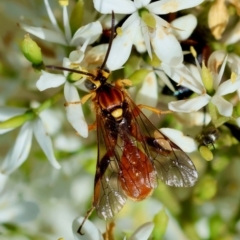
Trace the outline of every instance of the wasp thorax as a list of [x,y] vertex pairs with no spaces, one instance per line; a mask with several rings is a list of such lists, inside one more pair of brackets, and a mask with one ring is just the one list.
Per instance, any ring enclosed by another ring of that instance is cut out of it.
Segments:
[[121,119],[123,112],[122,107],[124,99],[123,92],[122,94],[121,90],[114,88],[109,88],[106,84],[103,90],[105,91],[100,92],[99,95],[98,100],[102,110],[106,110],[108,112],[116,119]]

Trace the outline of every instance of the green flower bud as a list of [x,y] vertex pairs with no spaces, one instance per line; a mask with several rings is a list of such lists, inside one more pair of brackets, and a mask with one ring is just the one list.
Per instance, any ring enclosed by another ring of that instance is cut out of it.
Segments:
[[77,31],[82,25],[83,18],[84,14],[84,1],[82,0],[78,0],[73,9],[70,17],[70,23],[71,29],[73,33]]
[[161,60],[157,57],[155,53],[152,53],[152,58],[150,58],[148,54],[144,55],[143,54],[143,59],[150,65],[153,67],[159,67],[161,64]]
[[237,118],[240,117],[240,102],[238,102],[234,108],[233,111],[233,117]]
[[156,21],[154,17],[150,12],[149,14],[149,10],[144,8],[143,8],[139,10],[139,15],[147,26],[152,29],[155,29],[156,27]]
[[21,43],[21,49],[24,55],[29,61],[35,65],[40,65],[42,63],[42,59],[41,48],[39,47],[38,46],[35,41],[34,41],[30,38],[29,34],[26,34],[23,41]]
[[154,228],[152,234],[152,238],[153,240],[157,240],[162,239],[166,231],[169,218],[164,208],[162,208],[159,212],[159,213],[155,215],[153,220],[154,224]]
[[33,119],[35,115],[32,111],[27,111],[25,114],[21,115],[15,116],[5,121],[1,122],[0,123],[0,129],[16,128],[24,124],[25,122]]
[[194,195],[196,196],[196,200],[200,202],[212,199],[215,195],[217,191],[217,181],[211,176],[207,175],[203,177],[196,186],[194,190]]
[[147,74],[151,72],[151,70],[143,69],[138,69],[140,70],[136,70],[133,74],[130,75],[128,79],[132,81],[134,84],[135,85],[142,82],[145,78],[147,75]]
[[201,68],[202,72],[201,70],[202,80],[204,85],[208,93],[212,93],[213,91],[213,80],[212,75],[210,71],[205,65],[204,60],[202,63],[202,70]]

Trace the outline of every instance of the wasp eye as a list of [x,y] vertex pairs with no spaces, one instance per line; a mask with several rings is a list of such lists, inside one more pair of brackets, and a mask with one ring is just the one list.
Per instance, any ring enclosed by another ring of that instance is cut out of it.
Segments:
[[84,84],[87,89],[91,91],[91,90],[95,90],[97,88],[95,84],[94,83],[87,79],[88,80],[85,80]]

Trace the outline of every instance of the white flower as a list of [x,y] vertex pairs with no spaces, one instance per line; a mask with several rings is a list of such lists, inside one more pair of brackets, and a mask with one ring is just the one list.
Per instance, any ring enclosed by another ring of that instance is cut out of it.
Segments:
[[77,30],[73,36],[72,35],[70,27],[69,19],[67,10],[67,6],[62,6],[63,10],[63,20],[64,32],[61,30],[57,23],[57,21],[50,7],[48,0],[44,0],[44,3],[50,20],[53,26],[54,30],[51,30],[44,28],[30,26],[22,23],[20,24],[21,28],[28,32],[29,33],[41,39],[51,42],[69,46],[75,46],[84,45],[85,42],[88,42],[88,44],[95,42],[102,32],[102,27],[99,21],[94,22],[86,25],[86,26],[81,27]]
[[122,66],[129,57],[133,43],[136,43],[135,38],[136,37],[139,43],[139,35],[142,35],[149,55],[152,56],[151,49],[151,45],[160,60],[171,65],[176,65],[182,62],[183,58],[181,47],[175,36],[172,33],[171,25],[157,15],[160,14],[165,14],[196,6],[204,1],[202,0],[193,0],[189,1],[177,0],[169,0],[157,1],[151,4],[149,0],[94,0],[94,7],[100,12],[105,14],[113,12],[123,14],[132,14],[124,23],[121,28],[122,30],[113,41],[113,45],[107,63],[108,69],[114,70]]
[[148,223],[145,223],[135,230],[135,232],[130,236],[129,240],[145,240],[149,239],[150,236],[153,230],[154,226],[155,225],[151,222],[146,222]]
[[[102,235],[98,229],[92,222],[87,219],[83,225],[82,227],[82,231],[81,232],[85,235],[79,235],[81,234],[77,233],[79,227],[82,223],[84,219],[84,217],[78,217],[80,218],[76,218],[73,222],[72,228],[74,237],[75,240],[103,240],[103,236]],[[151,222],[147,222],[139,227],[128,239],[131,240],[145,240],[149,239],[154,227],[154,224]],[[127,238],[125,236],[124,240]]]
[[[0,166],[0,173],[9,175],[10,174],[23,164],[23,163],[28,157],[31,148],[32,142],[32,137],[34,133],[36,139],[52,166],[58,169],[60,168],[60,166],[56,159],[54,155],[51,138],[46,131],[43,120],[49,123],[49,119],[43,119],[38,115],[34,120],[25,122],[22,126],[20,130],[16,140],[12,147],[7,154]],[[0,115],[4,115],[6,111],[6,108],[1,111]],[[16,115],[13,109],[12,116],[16,116]],[[9,111],[8,112],[8,116],[10,116]]]
[[92,222],[87,219],[83,225],[82,227],[82,231],[81,232],[85,235],[79,235],[81,234],[77,233],[79,227],[82,223],[84,219],[84,217],[78,217],[80,218],[76,218],[73,222],[72,227],[74,238],[76,240],[103,240],[103,239],[102,235],[98,229]]
[[[20,189],[16,187],[17,184],[13,185],[12,183],[11,186],[7,180],[8,180],[8,176],[0,174],[0,182],[2,186],[1,185],[0,194],[1,195],[0,202],[0,223],[12,223],[10,224],[18,223],[22,223],[26,222],[31,221],[36,218],[36,217],[39,212],[39,208],[36,203],[22,199],[22,195],[19,190]],[[2,181],[3,181],[5,186],[3,186]]]
[[161,132],[165,135],[173,142],[177,145],[185,152],[193,152],[197,150],[197,145],[195,141],[195,140],[188,136],[182,135],[184,134],[180,131],[175,129],[167,128],[161,128],[160,131]]
[[[240,75],[235,79],[231,79],[221,82],[222,78],[225,68],[228,57],[223,55],[221,51],[217,51],[212,53],[209,59],[208,64],[208,71],[210,74],[210,79],[207,80],[207,83],[203,83],[206,79],[202,74],[204,70],[200,68],[200,67],[196,59],[197,67],[191,65],[188,69],[186,68],[182,69],[181,74],[182,74],[181,79],[178,83],[190,89],[194,92],[198,94],[199,96],[186,100],[182,100],[169,103],[168,106],[170,110],[178,112],[190,112],[197,111],[206,105],[210,102],[214,104],[217,108],[220,114],[227,117],[231,116],[233,111],[233,104],[224,99],[223,96],[227,94],[235,92],[236,90],[240,88]],[[212,85],[211,90],[209,90],[204,86],[209,84]],[[217,68],[221,63],[222,65],[219,71],[217,71]],[[175,78],[172,79],[176,82]]]
[[[152,107],[156,107],[158,102],[158,96],[157,79],[155,74],[153,73],[155,72],[150,72],[145,78],[142,85],[141,89],[138,92],[135,100],[136,104],[142,104],[147,105]],[[152,112],[146,109],[142,109],[142,110],[146,116],[148,116],[152,114]]]
[[[45,90],[45,89],[57,87],[64,84],[64,93],[66,101],[67,101],[66,110],[67,119],[78,133],[81,136],[86,138],[88,135],[88,126],[85,120],[84,114],[83,113],[79,95],[76,86],[82,83],[84,79],[81,79],[73,84],[67,81],[67,76],[69,72],[63,70],[63,74],[53,74],[42,70],[42,74],[36,84],[38,89],[41,91]],[[79,63],[83,60],[84,56],[84,52],[87,45],[83,45],[80,50],[73,51],[70,55],[69,59],[64,57],[63,62],[63,67],[70,68],[71,63]]]

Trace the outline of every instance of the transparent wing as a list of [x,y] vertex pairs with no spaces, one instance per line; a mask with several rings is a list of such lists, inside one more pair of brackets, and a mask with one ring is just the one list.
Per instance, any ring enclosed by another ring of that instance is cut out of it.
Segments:
[[133,114],[132,117],[132,121],[135,126],[133,131],[132,129],[132,134],[134,134],[137,140],[143,142],[143,146],[146,153],[154,164],[159,178],[169,186],[182,187],[188,187],[193,186],[196,181],[198,177],[197,172],[193,163],[186,153],[184,152],[175,144],[157,129],[148,119],[142,112],[139,108],[130,98],[131,97],[126,96],[127,101],[129,102],[129,106]]
[[[118,135],[119,134],[115,130],[115,122],[109,122],[109,119],[105,119],[100,112],[97,115],[97,126],[98,148],[98,154],[97,167],[95,179],[94,196],[94,201],[93,205],[95,206],[98,214],[100,218],[107,219],[111,218],[120,211],[125,203],[127,198],[119,182],[119,164],[121,157],[121,153],[119,149],[115,147]],[[110,127],[106,129],[106,121],[108,121],[107,125]]]

